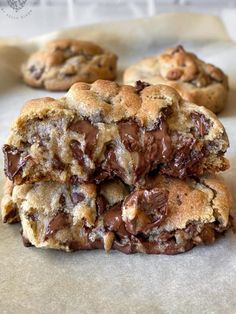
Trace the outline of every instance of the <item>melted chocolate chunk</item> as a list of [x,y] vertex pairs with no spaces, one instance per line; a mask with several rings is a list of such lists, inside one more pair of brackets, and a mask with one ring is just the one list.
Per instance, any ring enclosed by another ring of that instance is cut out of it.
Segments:
[[181,179],[189,175],[193,175],[199,173],[199,165],[206,154],[204,147],[196,140],[192,138],[182,138],[176,146],[179,147],[175,152],[174,158],[170,162],[166,163],[162,166],[160,170],[160,174],[165,174],[181,178]]
[[96,145],[97,139],[98,130],[97,127],[93,126],[90,121],[85,120],[82,120],[78,121],[74,121],[69,125],[68,129],[75,132],[82,134],[85,134],[85,143],[86,141],[85,150],[85,154],[92,158],[93,152]]
[[145,88],[149,86],[150,86],[150,84],[146,82],[139,80],[135,82],[135,89],[137,93],[139,93]]
[[51,236],[52,236],[60,230],[65,228],[69,226],[69,218],[68,214],[61,212],[59,212],[56,216],[55,215],[49,223],[46,230],[45,239],[46,240]]
[[27,213],[27,219],[33,221],[34,222],[38,220],[38,213],[34,212],[29,212],[31,213]]
[[32,65],[29,69],[30,72],[36,80],[39,80],[41,77],[43,73],[45,68],[43,67],[45,66],[38,66]]
[[183,245],[179,246],[178,246],[174,240],[171,240],[163,244],[158,243],[154,241],[146,242],[142,242],[143,247],[144,247],[146,255],[147,254],[163,254],[172,255],[180,253],[182,253],[189,250],[194,246],[191,240],[186,241]]
[[66,204],[66,199],[64,195],[62,194],[61,193],[59,200],[59,203],[63,208]]
[[112,247],[112,249],[119,251],[126,254],[130,254],[135,252],[135,251],[132,244],[131,240],[127,239],[129,240],[124,241],[114,240]]
[[73,158],[75,158],[82,167],[84,164],[84,154],[80,147],[81,147],[79,142],[75,140],[72,140],[70,143],[70,148],[72,152]]
[[123,121],[118,123],[118,127],[121,140],[125,147],[129,152],[140,151],[141,147],[141,145],[139,139],[140,135],[139,133],[139,129],[140,129],[137,123],[131,120],[129,121]]
[[[118,237],[114,242],[112,248],[120,251],[127,254],[133,253],[137,252],[137,245],[143,249],[147,254],[164,254],[171,255],[181,253],[190,250],[193,246],[198,245],[202,243],[209,244],[215,241],[216,232],[214,224],[205,224],[200,232],[196,224],[189,224],[185,229],[181,230],[177,230],[169,232],[165,230],[153,238],[155,239],[150,240],[149,236],[144,234],[139,234],[136,236],[131,235],[130,237]],[[178,235],[178,241],[175,240]]]
[[77,240],[73,240],[69,242],[69,249],[73,251],[80,250],[89,250],[97,248],[103,248],[103,245],[99,247],[99,239],[95,239],[95,241],[94,242],[90,241],[89,236],[91,229],[90,229],[85,226],[84,226],[79,230],[80,234],[79,237],[79,241]]
[[59,156],[55,155],[52,162],[52,167],[56,170],[62,171],[66,168],[65,167],[64,163],[60,160]]
[[118,164],[115,153],[112,147],[110,148],[108,148],[108,150],[106,154],[106,158],[102,166],[102,169],[98,171],[99,175],[96,178],[97,182],[105,179],[106,178],[111,177],[115,175],[121,178],[124,178],[125,176],[125,170]]
[[22,170],[30,156],[28,155],[24,157],[22,157],[23,152],[20,151],[16,148],[6,144],[6,145],[3,146],[4,160],[4,171],[6,176],[12,181],[13,181],[15,176]]
[[22,236],[23,245],[26,247],[32,247],[33,246],[31,242],[24,236],[23,237],[23,233],[21,236]]
[[96,199],[97,213],[99,217],[106,209],[108,204],[107,205],[107,201],[103,195],[98,195]]
[[104,216],[104,226],[108,228],[108,230],[113,231],[118,231],[122,224],[123,223],[121,213],[121,203],[117,203],[106,212]]
[[91,249],[103,249],[104,247],[104,243],[103,238],[96,238],[95,241],[93,241],[89,240],[89,243],[91,247]]
[[148,161],[148,163],[155,161],[157,161],[161,162],[170,159],[172,155],[172,150],[173,152],[172,146],[171,139],[168,133],[168,127],[167,123],[162,120],[164,119],[160,119],[160,122],[158,128],[154,130],[145,132],[144,146],[146,150],[145,153],[145,157]]
[[103,181],[111,177],[112,176],[110,172],[105,170],[106,169],[102,169],[105,167],[105,162],[103,166],[101,167],[103,168],[97,168],[97,169],[94,174],[94,180],[96,184],[100,184]]
[[140,177],[144,175],[150,171],[156,164],[168,161],[172,158],[173,153],[173,149],[170,135],[169,135],[167,123],[165,122],[163,116],[160,120],[156,129],[149,131],[145,131],[144,138],[144,151],[139,154],[139,163],[136,169],[136,180],[138,181]]
[[[215,223],[207,224],[202,226],[198,224],[190,224],[184,229],[178,229],[170,232],[164,231],[151,236],[147,233],[145,234],[141,233],[135,236],[129,233],[124,229],[125,233],[120,232],[121,227],[124,225],[121,218],[120,203],[114,205],[110,213],[107,210],[106,217],[106,229],[113,229],[113,233],[115,237],[111,248],[122,252],[126,254],[136,253],[141,251],[150,254],[175,254],[190,250],[194,246],[202,243],[207,244],[214,242],[217,231],[215,231]],[[95,230],[84,226],[80,230],[79,240],[73,239],[67,243],[61,243],[62,246],[66,244],[72,251],[79,250],[104,249],[104,241],[103,236],[106,232],[103,227],[95,227]]]
[[202,137],[208,134],[209,130],[210,126],[211,128],[211,123],[209,119],[205,119],[207,118],[202,114],[197,112],[192,112],[190,116],[195,124],[195,128],[193,128],[193,132],[195,136],[200,137]]
[[95,239],[94,241],[90,241],[88,235],[87,236],[85,240],[85,238],[81,241],[73,240],[68,243],[69,248],[71,251],[84,250],[101,249],[105,248],[104,247],[103,240],[102,238]]
[[68,243],[68,248],[69,246],[70,251],[74,251],[87,249],[91,249],[90,245],[89,243],[85,244],[86,243],[80,243],[79,241],[73,240]]
[[85,231],[84,235],[81,237],[80,241],[74,240],[70,241],[68,244],[69,248],[71,251],[84,250],[99,249],[103,249],[103,243],[102,239],[95,239],[95,241],[90,241],[89,238],[89,231]]
[[147,190],[140,190],[131,194],[125,201],[124,206],[128,207],[134,207],[138,210],[135,218],[131,220],[126,219],[125,224],[126,230],[132,234],[136,235],[140,232],[144,232],[155,227],[159,226],[160,224],[165,218],[167,214],[168,192],[163,189],[155,188],[149,191]]
[[73,203],[73,204],[77,204],[81,202],[85,199],[85,195],[82,193],[72,192],[71,195],[71,199]]
[[74,185],[78,185],[80,182],[80,180],[78,176],[76,175],[72,175],[70,178],[69,183],[70,181],[70,184]]
[[125,237],[129,236],[128,232],[126,231],[124,223],[122,219],[121,204],[122,206],[121,202],[119,202],[111,207],[110,209],[105,212],[104,217],[104,226],[110,231],[114,231],[117,237]]
[[213,229],[213,225],[209,224],[207,225],[205,225],[202,231],[199,235],[199,238],[200,236],[202,242],[205,244],[210,244],[214,242],[215,240],[215,230]]
[[166,120],[167,118],[173,114],[173,108],[170,106],[166,106],[168,107],[163,108],[161,112],[161,119],[159,119],[159,122],[158,124],[159,126],[162,118],[162,121]]
[[4,216],[3,222],[5,223],[9,222],[8,223],[10,222],[13,223],[18,221],[18,211],[16,206],[15,206],[6,214],[8,215]]

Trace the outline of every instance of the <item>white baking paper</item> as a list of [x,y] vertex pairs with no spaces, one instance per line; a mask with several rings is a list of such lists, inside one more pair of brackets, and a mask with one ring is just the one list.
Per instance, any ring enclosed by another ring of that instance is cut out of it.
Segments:
[[[28,314],[49,313],[115,313],[145,313],[168,313],[205,314],[213,313],[236,314],[236,236],[229,232],[213,245],[198,247],[187,253],[175,256],[151,255],[127,255],[117,252],[107,254],[102,251],[94,251],[70,253],[23,247],[19,231],[20,227],[0,224],[0,313]],[[181,43],[188,49],[195,51],[199,57],[220,67],[229,75],[231,88],[227,107],[219,117],[225,126],[232,146],[227,154],[232,166],[223,176],[233,193],[236,189],[236,55],[236,44],[230,37],[229,24],[235,27],[236,15],[229,14],[228,25],[226,15],[223,22],[218,18],[204,15],[192,14],[164,14],[148,19],[90,26],[64,31],[23,42],[8,41],[8,45],[0,40],[0,146],[4,143],[12,120],[17,116],[23,103],[28,99],[49,96],[56,97],[63,94],[32,89],[22,84],[19,77],[20,64],[26,58],[28,53],[33,51],[49,39],[68,36],[95,41],[119,54],[120,79],[122,70],[128,65],[146,56],[161,52],[164,48]]]

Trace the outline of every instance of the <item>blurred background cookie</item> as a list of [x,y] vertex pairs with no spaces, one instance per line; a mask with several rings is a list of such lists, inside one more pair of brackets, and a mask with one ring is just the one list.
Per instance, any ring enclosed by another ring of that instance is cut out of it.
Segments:
[[47,90],[58,91],[68,90],[75,82],[84,82],[91,83],[99,79],[114,80],[116,76],[117,56],[110,52],[91,42],[72,39],[59,39],[50,42],[40,50],[31,55],[27,61],[22,67],[22,73],[24,82],[33,87],[43,88]]
[[152,84],[166,84],[175,88],[181,95],[185,99],[201,106],[204,106],[216,113],[222,111],[226,103],[228,91],[228,78],[223,72],[223,71],[211,64],[208,64],[198,58],[195,54],[188,52],[180,45],[175,48],[168,49],[163,53],[157,56],[146,58],[127,68],[124,74],[124,83],[133,85],[138,80],[142,80]]

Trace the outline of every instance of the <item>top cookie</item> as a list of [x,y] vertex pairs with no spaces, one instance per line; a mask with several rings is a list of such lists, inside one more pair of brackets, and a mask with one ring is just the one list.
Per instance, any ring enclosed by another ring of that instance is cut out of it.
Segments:
[[115,80],[116,74],[117,56],[114,54],[105,50],[99,46],[91,42],[84,41],[73,39],[59,39],[50,42],[40,50],[30,56],[26,63],[22,67],[23,80],[29,85],[34,87],[43,88],[54,91],[67,90],[76,82],[86,82],[91,83],[99,79]]
[[203,107],[184,101],[174,89],[168,86],[160,85],[147,86],[141,82],[135,87],[125,85],[121,86],[114,82],[99,80],[92,84],[82,83],[75,83],[65,97],[59,99],[45,98],[32,100],[25,105],[20,115],[12,127],[9,139],[3,150],[5,155],[5,172],[9,179],[19,184],[44,180],[62,182],[74,181],[87,182],[100,182],[107,178],[118,177],[129,185],[136,185],[152,170],[179,178],[211,172],[223,171],[228,168],[228,161],[223,157],[228,147],[228,139],[223,126],[212,112]]
[[227,99],[228,85],[228,78],[220,69],[199,59],[195,54],[188,52],[181,46],[177,46],[176,48],[167,49],[166,51],[158,56],[156,56],[144,59],[126,69],[124,76],[124,83],[133,85],[138,80],[142,80],[152,84],[165,84],[175,88],[183,98],[196,104],[202,106],[204,106],[215,113],[219,113],[224,107]]

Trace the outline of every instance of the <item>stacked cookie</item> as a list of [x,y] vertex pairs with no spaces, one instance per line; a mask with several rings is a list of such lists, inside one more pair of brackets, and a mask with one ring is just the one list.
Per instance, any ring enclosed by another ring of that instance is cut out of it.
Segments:
[[186,251],[198,244],[213,242],[217,234],[226,231],[230,225],[229,212],[231,204],[231,198],[225,185],[214,173],[228,169],[229,165],[224,155],[229,145],[224,128],[215,115],[205,108],[186,101],[173,88],[163,85],[150,85],[140,81],[134,86],[122,85],[109,81],[98,80],[92,84],[86,83],[75,83],[66,95],[60,99],[44,98],[30,101],[24,106],[20,115],[13,125],[7,143],[3,149],[5,157],[5,173],[8,179],[2,204],[2,214],[5,222],[21,221],[23,239],[27,245],[60,249],[67,251],[85,249],[103,248],[108,251],[114,249],[127,253],[160,253],[173,254]]

